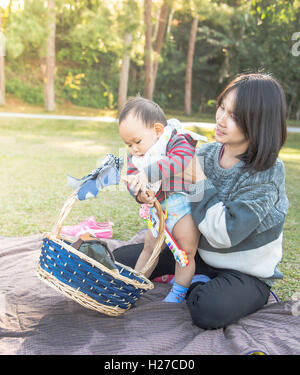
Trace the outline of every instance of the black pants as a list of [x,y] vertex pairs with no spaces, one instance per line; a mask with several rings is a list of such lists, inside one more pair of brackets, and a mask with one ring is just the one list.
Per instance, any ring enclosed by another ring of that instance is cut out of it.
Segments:
[[[197,252],[195,259],[196,265],[196,274],[203,274],[210,277],[211,281],[204,283],[193,283],[188,290],[186,299],[193,323],[199,327],[205,329],[212,329],[221,328],[237,321],[241,318],[258,310],[266,304],[270,293],[270,287],[255,277],[250,276],[240,272],[228,269],[216,269],[205,264]],[[118,248],[114,252],[115,259],[122,264],[127,265],[133,268],[143,247],[143,243],[136,245],[130,245]],[[167,274],[174,274],[175,266],[175,260],[170,250],[165,248],[160,255],[158,264],[150,277],[150,279]]]

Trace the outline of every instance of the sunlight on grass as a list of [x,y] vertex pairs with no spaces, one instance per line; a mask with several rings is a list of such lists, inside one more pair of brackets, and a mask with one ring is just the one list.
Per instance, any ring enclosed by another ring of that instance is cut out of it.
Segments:
[[294,148],[284,147],[280,153],[279,156],[282,160],[291,161],[295,161],[300,160],[300,152],[298,148],[298,150]]
[[86,140],[82,141],[78,141],[66,142],[58,143],[51,141],[53,142],[48,142],[47,144],[51,146],[59,149],[59,148],[72,151],[78,153],[76,152],[87,154],[102,154],[109,151],[107,147],[103,145],[97,144],[93,141],[89,140]]

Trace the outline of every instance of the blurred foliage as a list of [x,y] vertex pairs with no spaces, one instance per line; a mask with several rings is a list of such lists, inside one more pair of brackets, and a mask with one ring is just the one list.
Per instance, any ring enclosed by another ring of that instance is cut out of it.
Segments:
[[[263,71],[273,74],[282,84],[287,94],[289,118],[300,117],[300,87],[297,83],[300,75],[300,57],[292,55],[292,48],[296,41],[292,39],[293,34],[300,31],[300,0],[208,0],[179,0],[172,3],[173,10],[161,53],[154,96],[154,100],[164,107],[176,109],[183,108],[186,61],[192,17],[199,16],[199,24],[195,49],[193,71],[193,111],[207,113],[214,112],[214,101],[218,94],[233,77],[242,72]],[[143,0],[56,0],[56,99],[66,99],[78,105],[88,106],[96,108],[116,108],[117,101],[120,64],[124,46],[124,34],[130,32],[133,37],[131,48],[131,61],[129,77],[128,95],[143,94],[144,80],[144,39]],[[44,0],[26,0],[24,8],[11,7],[19,0],[13,0],[2,12],[3,27],[6,38],[6,90],[27,101],[40,103],[43,93],[43,72],[47,34],[46,30],[47,14]],[[163,0],[153,0],[153,29],[155,29],[156,15]]]

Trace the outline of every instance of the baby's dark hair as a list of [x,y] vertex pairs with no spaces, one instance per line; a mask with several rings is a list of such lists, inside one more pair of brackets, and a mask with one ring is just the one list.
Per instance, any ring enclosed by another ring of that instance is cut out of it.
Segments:
[[286,119],[286,101],[284,92],[278,81],[269,74],[265,73],[251,73],[249,74],[242,74],[237,77],[231,82],[227,86],[217,98],[217,108],[221,105],[224,98],[231,91],[235,90],[236,94],[234,113],[236,118],[236,122],[249,142],[248,149],[241,155],[239,155],[239,159],[245,162],[245,167],[253,170],[260,171],[270,168],[275,162],[279,152],[285,141],[287,136]]
[[167,124],[167,120],[165,115],[163,111],[158,104],[150,100],[144,98],[140,96],[135,96],[137,97],[130,98],[127,102],[123,108],[119,117],[119,125],[125,120],[130,113],[131,113],[141,120],[146,127],[152,127],[156,123],[160,123],[164,126],[168,125]]

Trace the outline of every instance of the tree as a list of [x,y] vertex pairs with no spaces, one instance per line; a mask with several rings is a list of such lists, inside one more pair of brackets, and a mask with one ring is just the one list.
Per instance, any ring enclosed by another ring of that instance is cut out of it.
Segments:
[[[238,68],[239,60],[235,55],[236,50],[246,47],[242,42],[245,19],[245,10],[249,8],[249,3],[244,4],[236,5],[245,1],[243,0],[228,1],[237,3],[231,7],[223,1],[213,0],[191,0],[187,10],[193,18],[190,29],[186,62],[184,110],[186,115],[190,115],[192,110],[192,101],[193,91],[198,101],[198,107],[202,109],[205,106],[210,107],[214,103],[216,95],[219,90],[218,86],[232,74],[236,74]],[[194,75],[196,79],[195,83]]]
[[278,0],[274,2],[270,0],[252,0],[251,14],[255,21],[255,27],[252,28],[249,40],[256,49],[253,48],[250,52],[250,56],[253,65],[256,64],[265,71],[271,73],[277,78],[284,88],[287,99],[287,108],[288,118],[297,118],[297,111],[299,117],[300,109],[300,87],[298,83],[300,71],[299,57],[293,54],[293,43],[292,36],[300,30],[300,0]]
[[132,34],[130,33],[126,33],[124,39],[124,45],[125,49],[123,55],[120,73],[119,85],[118,94],[118,113],[120,113],[127,99],[128,81],[130,62],[130,53],[129,48],[131,44],[132,40]]
[[150,95],[152,99],[154,91],[159,61],[162,45],[166,29],[168,19],[169,9],[169,2],[168,0],[164,0],[164,1],[160,9],[159,15],[159,19],[156,38],[154,49],[154,56],[152,68],[152,74]]
[[152,98],[152,61],[152,13],[151,15],[152,7],[152,0],[144,0],[144,10],[145,32],[145,77],[144,96],[151,100]]
[[172,0],[163,0],[163,2],[158,13],[159,13],[159,17],[158,22],[155,29],[154,35],[155,39],[153,48],[152,43],[152,0],[144,0],[144,12],[145,34],[145,46],[144,50],[145,72],[145,83],[144,94],[146,98],[152,100],[153,96],[158,68],[159,61],[164,37],[168,20],[169,10],[169,4],[172,4]]
[[55,20],[55,5],[54,0],[48,0],[48,22],[49,20],[48,28],[49,34],[48,36],[47,47],[46,65],[45,70],[44,85],[44,89],[45,107],[47,111],[53,111],[55,108],[55,91],[54,87],[55,67],[55,29],[56,25]]
[[4,34],[2,30],[2,15],[0,10],[0,104],[1,106],[5,105],[5,76],[4,65],[5,47],[5,38]]
[[132,42],[134,39],[134,45],[138,44],[137,43],[137,33],[141,24],[140,19],[140,9],[136,0],[125,0],[127,1],[122,1],[122,5],[119,10],[119,14],[117,18],[118,30],[118,35],[124,35],[123,44],[120,49],[121,61],[121,65],[119,78],[118,99],[118,112],[120,113],[127,99],[128,85],[129,72],[130,66],[130,55],[133,47]]
[[[300,24],[300,0],[192,0],[80,0],[55,0],[55,51],[52,55],[52,61],[58,68],[55,78],[56,96],[79,105],[101,108],[120,108],[127,97],[127,89],[131,96],[142,91],[141,87],[146,86],[145,77],[151,82],[150,96],[164,107],[185,109],[185,102],[189,102],[191,110],[197,107],[199,111],[214,111],[216,96],[237,73],[261,70],[272,73],[281,83],[287,95],[289,118],[300,117],[300,87],[297,83],[300,72],[299,57],[293,51],[298,48]],[[5,36],[5,90],[28,102],[40,104],[49,90],[44,90],[44,78],[46,74],[46,58],[49,54],[49,11],[45,0],[7,1],[2,13],[2,26]],[[191,26],[197,15],[198,24],[193,53],[192,48]],[[146,19],[144,10],[147,14],[148,36],[146,45]],[[169,21],[166,34],[166,17]],[[43,64],[42,75],[39,67]]]
[[193,18],[193,19],[190,32],[189,43],[187,57],[186,68],[185,91],[185,114],[189,115],[191,114],[192,92],[192,76],[193,62],[195,45],[199,19],[197,15]]

